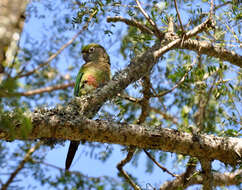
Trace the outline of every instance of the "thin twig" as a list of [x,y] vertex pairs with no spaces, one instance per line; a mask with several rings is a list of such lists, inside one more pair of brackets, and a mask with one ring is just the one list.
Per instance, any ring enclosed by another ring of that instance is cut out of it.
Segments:
[[47,92],[51,92],[56,90],[65,89],[69,87],[74,86],[74,82],[69,82],[71,83],[63,84],[62,84],[51,86],[46,87],[33,90],[32,90],[25,92],[18,92],[10,93],[6,91],[1,91],[0,93],[0,97],[6,97],[23,96],[31,96],[44,93]]
[[138,7],[138,8],[144,16],[154,29],[154,31],[157,37],[160,38],[162,37],[161,33],[156,24],[145,11],[142,7],[139,1],[140,0],[135,0]]
[[165,172],[166,172],[172,176],[174,177],[178,177],[178,175],[172,173],[167,169],[158,163],[147,150],[143,149],[147,156],[160,168]]
[[149,23],[150,23],[152,27],[156,28],[156,24],[154,22],[150,17],[145,11],[142,7],[139,1],[140,0],[135,0],[138,7],[141,12],[145,17]]
[[214,14],[214,1],[212,0],[210,2],[210,13],[209,17],[212,21],[212,17]]
[[123,22],[128,25],[133,26],[138,28],[144,33],[152,34],[153,35],[154,33],[150,28],[137,21],[133,19],[130,19],[124,18],[120,16],[117,16],[113,17],[109,17],[107,18],[107,22]]
[[182,22],[178,8],[176,0],[174,0],[175,7],[177,14],[180,25],[181,29],[182,29],[182,33],[185,34],[185,32]]
[[[197,19],[192,21],[193,20],[188,20],[190,21],[186,24],[185,25],[187,29],[192,22],[194,23],[198,23],[197,22],[202,19],[206,16],[210,14],[210,12],[206,13],[208,12],[203,12],[205,13],[201,13],[201,14]],[[214,11],[218,10],[220,8],[229,4],[232,4],[232,1],[227,1],[229,2],[226,2],[217,6],[215,6]]]
[[183,76],[178,82],[179,83],[177,83],[170,89],[160,93],[156,95],[153,96],[155,97],[161,97],[167,95],[167,94],[172,92],[173,91],[182,84],[185,80],[188,74],[192,69],[195,64],[195,60],[192,65],[190,65],[187,71]]
[[18,93],[22,96],[30,96],[38,94],[41,94],[46,92],[50,92],[56,90],[64,89],[69,87],[74,86],[75,83],[74,82],[70,82],[72,83],[62,84],[56,85],[42,88],[34,90],[31,90],[26,92]]
[[143,91],[143,97],[139,103],[141,106],[141,113],[138,120],[137,119],[137,124],[141,124],[145,122],[146,119],[149,114],[149,108],[150,108],[149,104],[149,100],[152,96],[152,94],[150,90],[152,86],[150,80],[150,73],[143,77],[142,87],[143,85],[142,93]]
[[[176,125],[179,125],[178,120],[177,118],[166,113],[161,111],[160,109],[153,107],[151,107],[147,108],[151,111],[152,111],[163,116],[164,119],[169,120]],[[126,94],[118,94],[117,96],[124,99],[134,103],[140,104],[140,103],[142,99],[132,97]]]
[[131,102],[138,103],[142,100],[141,99],[132,97],[126,94],[122,93],[120,95],[120,93],[116,95],[121,98],[122,98]]
[[161,111],[161,110],[154,107],[151,107],[149,108],[151,112],[152,111],[163,116],[163,118],[172,122],[173,124],[178,125],[179,125],[178,120],[177,118],[173,116]]
[[42,164],[49,167],[56,169],[63,172],[67,172],[71,174],[79,175],[83,176],[83,174],[78,171],[71,171],[67,170],[64,168],[59,167],[55,165],[42,161],[38,161],[34,160],[34,163]]
[[80,31],[76,32],[78,33],[74,35],[72,39],[71,39],[59,49],[56,53],[52,55],[44,62],[39,65],[39,66],[32,70],[27,72],[27,73],[22,74],[18,74],[13,78],[20,78],[32,75],[34,73],[40,69],[41,68],[47,65],[55,58],[67,47],[71,44],[72,44],[75,39],[84,31],[87,29],[90,22],[93,17],[96,13],[97,11],[95,10],[90,16],[86,23],[85,24]]
[[214,189],[213,188],[213,179],[212,179],[213,177],[211,167],[211,160],[205,159],[201,159],[200,162],[202,167],[203,181],[203,189],[210,190]]
[[168,23],[167,32],[170,33],[174,33],[174,26],[173,17],[171,16],[169,17],[168,18]]
[[210,22],[210,26],[214,29],[215,29],[215,23],[213,18],[214,16],[214,10],[215,12],[214,7],[214,1],[212,0],[210,2],[210,6],[209,17],[208,18]]
[[196,158],[192,157],[190,157],[187,164],[186,171],[185,171],[183,175],[182,173],[183,179],[183,186],[185,186],[191,179],[194,175],[195,171],[196,173],[196,168],[198,161]]
[[31,157],[32,154],[39,148],[42,143],[40,140],[39,142],[35,144],[32,148],[29,149],[24,158],[19,164],[15,171],[13,172],[5,184],[4,183],[1,189],[2,190],[7,190],[9,186],[13,181],[13,180],[16,176],[24,167],[25,163],[29,161]]
[[135,183],[132,179],[123,169],[124,166],[131,160],[133,156],[135,151],[135,147],[129,147],[129,150],[127,155],[125,159],[121,160],[120,164],[119,162],[117,166],[118,169],[124,177],[131,185],[135,190],[141,190],[141,188],[136,184]]

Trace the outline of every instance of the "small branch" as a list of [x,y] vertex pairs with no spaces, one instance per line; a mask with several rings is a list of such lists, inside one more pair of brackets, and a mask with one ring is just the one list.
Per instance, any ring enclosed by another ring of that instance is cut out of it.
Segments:
[[188,163],[187,162],[187,167],[185,172],[183,176],[184,176],[183,179],[183,186],[185,186],[193,176],[195,174],[196,170],[196,166],[198,162],[198,160],[196,158],[192,157],[190,157]]
[[211,161],[207,159],[204,159],[204,158],[200,160],[201,165],[202,167],[203,183],[203,189],[206,190],[212,190],[213,188],[213,183],[212,183],[213,181],[212,176],[213,178],[211,168]]
[[153,35],[154,33],[150,28],[135,20],[131,19],[127,19],[120,16],[116,16],[114,17],[109,17],[107,18],[107,22],[123,22],[128,25],[136,27],[142,31],[144,33],[151,34]]
[[145,17],[149,23],[150,23],[152,27],[157,28],[157,26],[156,25],[150,17],[145,11],[142,7],[139,1],[140,0],[135,0],[138,7],[138,8]]
[[141,113],[137,122],[137,124],[141,124],[145,122],[146,119],[149,114],[149,108],[150,108],[149,104],[149,100],[151,97],[152,93],[150,91],[152,84],[151,86],[150,77],[150,73],[143,77],[142,87],[143,85],[142,93],[143,91],[143,97],[140,101],[139,103],[141,106]]
[[185,32],[181,19],[180,15],[177,4],[176,0],[174,0],[175,7],[177,14],[180,25],[181,29],[182,29],[182,33],[185,34]]
[[213,17],[214,13],[214,1],[212,0],[210,2],[210,7],[209,18],[212,22],[213,18],[211,17]]
[[238,66],[238,67],[242,68],[242,56],[233,51],[227,49],[221,46],[217,45],[215,45],[206,41],[201,41],[189,39],[185,41],[184,42],[182,47],[176,46],[176,48],[178,48],[190,50],[197,52],[199,54],[205,54],[209,56],[217,58],[223,61],[227,61],[234,65]]
[[174,177],[178,177],[178,175],[172,173],[167,169],[158,163],[147,150],[143,149],[147,156],[161,169],[165,172],[166,172],[172,176]]
[[[171,181],[168,181],[161,186],[160,186],[159,190],[176,190],[181,188],[182,187],[182,189],[185,189],[190,186],[198,184],[203,184],[204,179],[200,172],[199,171],[195,171],[193,176],[191,176],[191,178],[183,187],[182,184],[184,182],[182,182],[184,175],[185,174],[182,174],[178,177],[175,179]],[[214,172],[212,174],[213,182],[214,186],[224,186],[237,185],[241,184],[242,172],[242,170],[238,170],[234,172],[228,172],[224,173]]]
[[[210,24],[210,20],[208,19],[201,24],[193,28],[193,29],[186,33],[186,39],[188,40],[181,39],[177,37],[174,40],[174,36],[171,38],[166,39],[171,42],[167,45],[154,52],[154,58],[158,58],[166,52],[171,49],[177,48],[191,50],[196,52],[200,54],[205,54],[209,56],[219,58],[220,60],[227,61],[234,65],[238,66],[242,68],[242,56],[238,54],[237,54],[233,51],[228,50],[220,46],[212,44],[208,42],[188,39],[187,38],[194,36],[200,32],[204,31]],[[150,29],[146,30],[148,27],[142,32],[149,32]],[[110,20],[117,18],[115,17],[109,19],[112,19]],[[183,40],[182,46],[180,45],[182,41]],[[140,30],[143,26],[139,26],[141,27]]]
[[119,94],[121,93],[117,94],[117,96],[124,99],[134,103],[138,103],[142,100],[141,99],[132,97],[126,94],[123,93]]
[[177,118],[173,116],[161,111],[161,110],[154,107],[151,107],[149,108],[151,112],[152,111],[163,116],[164,119],[169,120],[174,124],[177,125],[179,125],[178,120]]
[[68,171],[64,168],[62,168],[52,164],[44,162],[45,161],[38,161],[34,160],[34,163],[39,164],[45,165],[45,166],[53,168],[63,172],[68,172],[68,173],[82,176],[84,175],[78,171],[72,171],[68,170]]
[[210,20],[210,25],[214,30],[215,28],[215,23],[213,18],[214,16],[214,0],[211,0],[210,3],[210,8],[209,15],[208,19]]
[[47,65],[55,58],[67,47],[71,44],[72,44],[75,39],[84,31],[87,29],[90,22],[93,17],[96,13],[98,11],[94,11],[90,16],[88,20],[79,32],[77,32],[77,34],[73,36],[73,38],[71,39],[59,49],[56,53],[52,55],[44,62],[39,65],[39,66],[32,70],[27,72],[27,73],[22,74],[18,74],[13,78],[20,78],[32,75],[34,73],[40,69],[41,68]]
[[142,7],[139,1],[140,0],[135,0],[138,7],[138,8],[144,16],[154,29],[154,31],[157,37],[160,38],[164,35],[161,35],[161,33],[156,24],[145,11]]
[[172,17],[168,17],[168,25],[167,32],[170,33],[174,33],[174,26],[173,17],[171,16]]
[[39,142],[35,144],[32,148],[29,149],[24,158],[19,164],[15,171],[13,172],[5,184],[4,183],[1,189],[2,190],[7,190],[9,186],[13,181],[13,180],[16,176],[24,167],[25,163],[29,161],[31,159],[31,155],[39,148],[42,143],[40,140]]
[[124,159],[119,163],[118,163],[117,167],[120,172],[132,187],[136,190],[141,190],[141,188],[137,185],[135,183],[132,179],[123,169],[124,166],[131,160],[133,156],[135,151],[135,147],[129,147],[129,150],[127,155],[125,159]]
[[187,164],[187,168],[185,172],[182,174],[176,177],[174,180],[165,182],[160,188],[160,190],[171,190],[184,189],[189,186],[188,184],[198,172],[196,172],[196,167],[198,160],[192,157],[191,156]]
[[26,92],[18,92],[14,93],[4,92],[5,91],[0,92],[0,97],[5,97],[22,96],[31,96],[44,93],[49,92],[51,92],[57,90],[65,89],[69,87],[74,86],[75,83],[74,82],[70,82],[72,83],[62,84],[57,85],[41,88],[37,89],[28,91]]
[[51,92],[56,90],[65,89],[69,87],[74,86],[75,83],[73,82],[70,83],[57,85],[56,85],[42,88],[34,90],[31,90],[26,92],[18,93],[22,96],[30,96],[38,94],[41,94],[47,92]]
[[194,59],[194,63],[193,61],[192,65],[190,65],[187,71],[183,76],[178,82],[179,83],[175,83],[177,84],[175,85],[170,89],[160,93],[156,95],[153,96],[156,97],[161,97],[167,95],[167,94],[172,92],[173,91],[182,84],[185,80],[188,74],[192,69],[196,62]]
[[[160,57],[169,50],[174,48],[178,46],[179,47],[181,48],[183,45],[181,47],[180,46],[179,44],[183,41],[184,43],[188,40],[184,40],[184,38],[178,38],[174,39],[175,38],[171,39],[171,42],[157,50],[153,53],[154,58],[158,58]],[[209,19],[208,19],[199,25],[195,27],[191,30],[185,33],[185,38],[187,39],[194,36],[203,31],[206,30],[211,23]]]

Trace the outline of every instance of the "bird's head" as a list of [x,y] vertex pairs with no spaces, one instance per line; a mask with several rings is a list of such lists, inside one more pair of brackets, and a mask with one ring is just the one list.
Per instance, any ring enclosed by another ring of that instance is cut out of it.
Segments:
[[110,64],[110,60],[108,54],[107,55],[106,51],[103,46],[102,46],[98,44],[92,43],[87,45],[82,48],[83,60],[84,58],[85,62],[89,62],[91,61],[95,62],[104,61]]

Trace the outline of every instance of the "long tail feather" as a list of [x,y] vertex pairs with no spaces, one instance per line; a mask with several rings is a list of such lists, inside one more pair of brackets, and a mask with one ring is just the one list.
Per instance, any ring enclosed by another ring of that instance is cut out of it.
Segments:
[[68,170],[69,170],[69,169],[74,158],[76,152],[80,143],[80,141],[71,141],[69,146],[68,153],[66,158],[65,169]]

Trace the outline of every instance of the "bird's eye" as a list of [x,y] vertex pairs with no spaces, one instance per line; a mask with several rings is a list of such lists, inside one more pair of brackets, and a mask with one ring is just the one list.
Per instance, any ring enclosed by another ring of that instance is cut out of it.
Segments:
[[89,49],[89,53],[95,52],[94,51],[95,48],[94,47],[90,47]]

